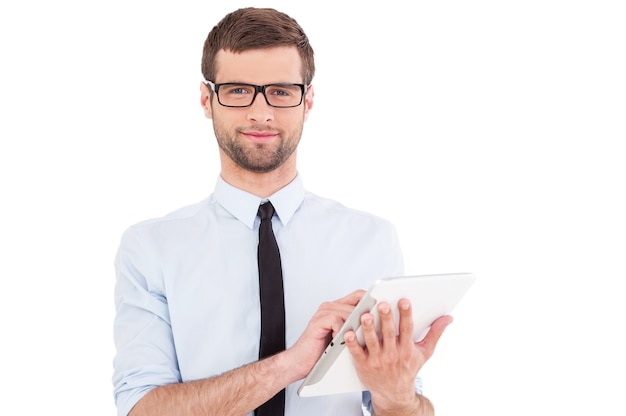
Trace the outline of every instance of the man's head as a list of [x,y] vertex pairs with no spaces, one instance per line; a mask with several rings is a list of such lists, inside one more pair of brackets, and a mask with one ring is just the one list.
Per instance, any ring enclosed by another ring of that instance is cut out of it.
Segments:
[[294,19],[273,9],[244,8],[228,14],[210,31],[204,46],[202,69],[206,82],[201,84],[201,104],[207,118],[212,119],[215,135],[219,146],[223,177],[233,183],[247,177],[258,184],[262,177],[275,185],[273,178],[294,178],[296,173],[296,150],[301,137],[304,123],[313,104],[313,87],[310,83],[314,74],[313,51],[304,32]]
[[305,85],[309,85],[312,81],[315,72],[314,55],[313,50],[305,33],[298,23],[288,15],[270,8],[241,8],[227,15],[211,30],[204,44],[202,63],[202,74],[206,80],[215,80],[217,70],[216,55],[221,50],[237,53],[253,49],[261,49],[285,46],[295,46],[302,61],[302,77]]

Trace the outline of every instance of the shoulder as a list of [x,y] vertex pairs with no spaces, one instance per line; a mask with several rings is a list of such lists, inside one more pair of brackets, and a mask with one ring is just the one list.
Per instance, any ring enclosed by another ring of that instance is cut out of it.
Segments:
[[123,233],[123,240],[126,240],[139,237],[165,237],[169,234],[174,233],[180,234],[186,230],[190,230],[197,229],[200,224],[206,221],[207,216],[214,208],[214,201],[212,197],[208,197],[202,201],[184,206],[159,217],[144,220],[131,225]]
[[307,209],[317,209],[326,214],[329,214],[341,216],[353,216],[358,218],[369,219],[376,221],[389,222],[388,220],[370,212],[352,207],[349,207],[336,200],[323,197],[307,191],[305,194],[304,203]]
[[323,222],[333,222],[351,226],[359,226],[369,228],[376,228],[393,232],[395,228],[393,224],[390,220],[366,211],[347,206],[333,199],[325,198],[310,192],[306,192],[302,207],[304,215],[312,217]]
[[353,282],[369,282],[381,276],[401,275],[403,271],[403,258],[397,231],[395,226],[390,220],[366,211],[349,207],[337,201],[307,193],[303,203],[292,228],[299,231],[304,230],[307,237],[307,245],[313,240],[322,247],[317,246],[326,256],[327,260],[335,270],[342,270],[344,275],[356,277]]

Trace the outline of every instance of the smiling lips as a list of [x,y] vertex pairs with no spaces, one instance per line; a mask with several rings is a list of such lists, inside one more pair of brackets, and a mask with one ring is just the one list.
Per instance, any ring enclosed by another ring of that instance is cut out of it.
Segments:
[[278,136],[278,133],[274,132],[266,131],[244,131],[240,133],[249,139],[256,142],[267,142]]

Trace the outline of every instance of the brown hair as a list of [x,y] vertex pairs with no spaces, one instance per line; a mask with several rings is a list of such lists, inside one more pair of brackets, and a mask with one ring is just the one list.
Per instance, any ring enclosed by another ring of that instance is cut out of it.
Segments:
[[309,85],[313,78],[315,70],[313,50],[305,33],[299,24],[292,18],[286,14],[270,8],[255,8],[250,7],[239,9],[226,15],[210,32],[204,44],[201,71],[206,80],[214,81],[216,72],[215,57],[218,51],[223,50],[237,53],[252,49],[257,49],[284,46],[294,46],[298,49],[302,62],[302,74],[305,85]]

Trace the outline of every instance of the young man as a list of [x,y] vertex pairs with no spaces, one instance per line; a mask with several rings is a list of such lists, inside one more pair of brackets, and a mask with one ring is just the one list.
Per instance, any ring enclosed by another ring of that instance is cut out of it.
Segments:
[[[304,32],[293,18],[272,9],[245,8],[229,14],[210,31],[204,47],[202,71],[206,81],[201,84],[201,104],[207,118],[212,120],[219,148],[221,172],[212,196],[161,218],[134,225],[124,233],[117,256],[114,390],[119,415],[249,415],[266,402],[280,402],[280,409],[269,414],[299,415],[361,415],[364,406],[377,415],[433,415],[432,405],[416,387],[417,373],[432,354],[438,340],[451,317],[437,319],[424,341],[413,343],[410,303],[401,299],[398,337],[388,304],[380,307],[382,339],[374,333],[371,314],[363,314],[365,347],[360,346],[351,331],[344,337],[367,392],[307,398],[297,396],[298,381],[305,377],[364,292],[360,291],[380,277],[403,275],[403,262],[394,227],[389,222],[306,192],[296,166],[296,154],[304,123],[313,105],[314,91],[311,82],[315,71],[312,49]],[[276,211],[270,221],[279,247],[284,293],[285,347],[269,357],[259,358],[261,323],[257,246],[259,242],[259,205],[270,202]]]

